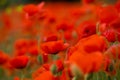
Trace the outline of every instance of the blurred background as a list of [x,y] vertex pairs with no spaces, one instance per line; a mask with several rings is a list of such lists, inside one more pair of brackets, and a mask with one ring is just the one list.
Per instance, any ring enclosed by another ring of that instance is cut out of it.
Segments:
[[[16,5],[21,4],[34,3],[38,3],[42,1],[49,2],[79,2],[83,0],[0,0],[0,8],[4,8],[11,5]],[[104,1],[108,3],[109,1],[109,3],[113,3],[117,1],[115,0],[104,0]],[[99,0],[102,1],[103,1],[103,0]]]
[[9,5],[13,4],[11,5],[16,4],[20,4],[33,3],[37,3],[42,1],[51,2],[64,2],[62,1],[68,2],[72,2],[81,1],[79,0],[0,0],[0,5],[3,6]]
[[21,4],[34,3],[38,3],[42,1],[49,2],[79,2],[81,0],[0,0],[0,9],[4,8],[11,5]]

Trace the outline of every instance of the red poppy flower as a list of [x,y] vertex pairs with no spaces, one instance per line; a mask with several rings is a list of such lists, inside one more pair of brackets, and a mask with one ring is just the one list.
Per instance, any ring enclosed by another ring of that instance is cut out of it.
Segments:
[[48,35],[44,35],[43,37],[43,41],[47,42],[50,41],[57,41],[58,39],[58,35],[56,34],[50,34]]
[[118,0],[118,2],[116,2],[115,7],[118,11],[119,13],[120,11],[120,1]]
[[28,51],[30,55],[37,56],[39,53],[38,46],[31,46],[28,50]]
[[18,56],[14,57],[14,58],[10,60],[10,63],[14,68],[18,69],[22,69],[26,67],[28,63],[29,59],[29,57],[27,56]]
[[[78,45],[79,48],[83,47],[84,51],[88,52],[89,53],[97,51],[104,52],[107,48],[107,42],[106,44],[105,40],[103,36],[93,35],[91,36],[90,36],[86,38],[81,39],[76,46],[77,47]],[[81,45],[81,46],[80,47],[80,45]]]
[[0,65],[4,64],[8,61],[8,57],[9,58],[7,54],[6,54],[2,51],[0,51]]
[[116,35],[117,35],[115,30],[113,29],[110,29],[106,30],[104,33],[103,31],[103,35],[108,41],[112,42],[116,41]]
[[98,71],[100,70],[103,64],[104,58],[102,53],[98,52],[94,52],[90,54],[84,54],[80,53],[82,52],[76,51],[70,56],[69,60],[71,64],[75,64],[76,66],[76,68],[77,66],[79,70],[80,70],[85,74]]
[[33,79],[37,78],[39,75],[46,71],[49,71],[50,67],[50,64],[43,64],[43,65],[32,73],[32,75]]
[[56,21],[56,17],[54,16],[50,16],[48,20],[48,23],[55,23]]
[[26,48],[21,48],[23,49],[15,50],[14,53],[15,56],[20,56],[24,55],[28,52]]
[[23,48],[25,48],[25,50],[28,46],[28,40],[24,39],[20,39],[16,40],[14,44],[15,48],[15,49],[19,50]]
[[112,46],[106,51],[107,55],[109,55],[110,58],[112,53],[112,57],[115,59],[118,59],[116,58],[120,59],[120,44],[117,44]]
[[62,51],[66,49],[69,45],[66,43],[62,43],[64,42],[60,40],[58,41],[54,41],[46,42],[41,44],[41,49],[44,53],[51,54],[56,54],[60,51]]
[[37,40],[28,40],[28,45],[29,47],[33,46],[37,46],[38,44]]
[[8,29],[10,29],[12,26],[10,18],[10,16],[5,13],[3,13],[1,18],[2,18],[3,23],[5,28]]
[[77,32],[79,36],[79,38],[87,37],[96,33],[96,23],[94,21],[88,20],[89,21],[85,21],[81,23],[77,29]]
[[32,4],[27,4],[29,5],[25,5],[23,8],[23,10],[27,13],[28,13],[29,16],[31,16],[37,13],[38,11],[38,7],[36,5]]
[[115,20],[110,23],[110,27],[111,27],[117,30],[118,29],[120,28],[119,24],[120,26],[120,19],[117,19]]
[[63,30],[64,31],[73,29],[74,26],[72,26],[74,25],[66,21],[63,21],[61,22],[56,26],[57,30]]
[[107,7],[103,7],[100,9],[99,10],[98,16],[101,23],[107,23],[107,24],[117,19],[118,17],[118,13],[116,9],[117,8],[115,8],[112,6],[105,6]]
[[87,73],[95,72],[101,69],[101,68],[104,63],[104,56],[102,52],[104,52],[104,51],[106,48],[106,44],[103,37],[101,36],[95,35],[91,35],[93,36],[90,36],[86,38],[81,39],[78,43],[69,50],[68,55],[68,62],[69,60],[71,65],[72,63],[76,65],[82,72],[86,74]]
[[97,51],[104,52],[107,48],[108,47],[103,36],[93,35],[88,37],[87,37],[80,40],[79,41],[76,45],[71,47],[68,52],[67,58],[69,59],[69,58],[74,52],[75,51],[79,51],[84,54],[85,53],[86,54],[87,53],[89,53],[87,54],[92,53]]

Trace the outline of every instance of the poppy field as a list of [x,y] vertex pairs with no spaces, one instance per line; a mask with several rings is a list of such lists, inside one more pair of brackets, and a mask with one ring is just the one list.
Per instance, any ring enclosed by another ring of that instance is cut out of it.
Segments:
[[120,80],[120,1],[116,0],[116,2],[112,3],[105,3],[104,0],[81,0],[81,2],[75,3],[57,3],[41,2],[37,4],[32,3],[23,5],[12,6],[0,11],[0,80]]

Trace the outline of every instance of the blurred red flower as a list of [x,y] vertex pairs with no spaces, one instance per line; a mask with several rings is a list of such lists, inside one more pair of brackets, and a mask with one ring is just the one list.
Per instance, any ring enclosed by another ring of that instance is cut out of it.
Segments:
[[0,65],[4,64],[9,60],[9,56],[5,53],[2,51],[0,51]]
[[69,45],[70,44],[65,43],[61,40],[57,40],[59,41],[54,41],[46,42],[41,44],[41,48],[42,52],[49,54],[56,54],[61,51],[65,50]]
[[14,58],[10,60],[10,64],[16,69],[22,69],[26,67],[28,63],[29,59],[29,57],[27,56],[18,56],[14,57]]

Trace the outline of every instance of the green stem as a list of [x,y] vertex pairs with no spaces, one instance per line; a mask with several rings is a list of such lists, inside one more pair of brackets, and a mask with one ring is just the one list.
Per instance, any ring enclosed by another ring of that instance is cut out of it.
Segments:
[[24,78],[24,70],[21,70],[21,78],[19,79],[23,80]]
[[99,24],[101,23],[97,22],[96,27],[96,33],[99,35],[101,35],[101,32],[99,30]]

